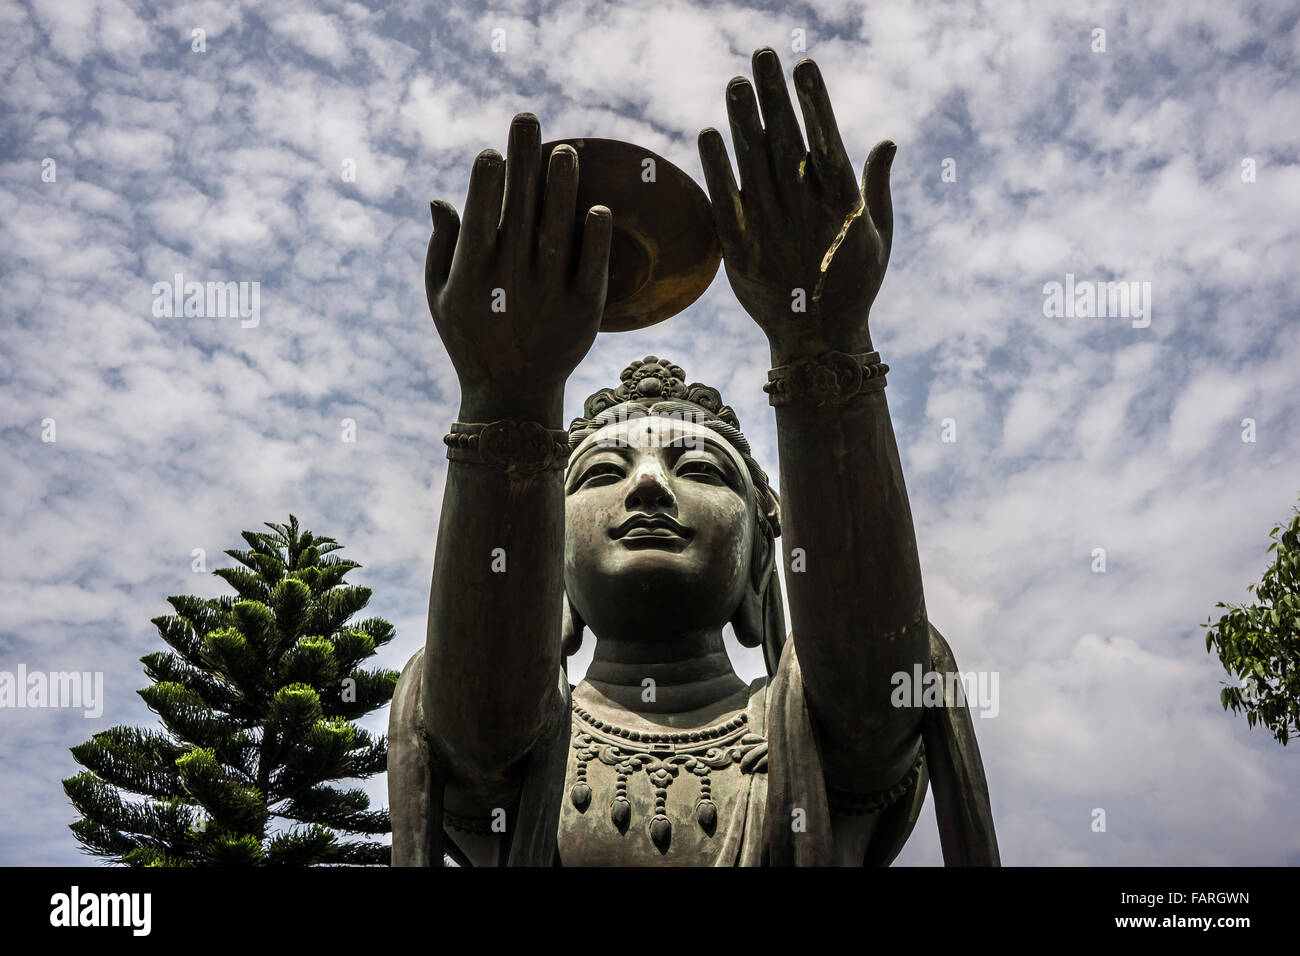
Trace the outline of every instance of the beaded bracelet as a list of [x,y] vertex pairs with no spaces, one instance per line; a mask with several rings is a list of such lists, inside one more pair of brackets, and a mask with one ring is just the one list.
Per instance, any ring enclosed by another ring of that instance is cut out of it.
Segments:
[[817,356],[803,358],[768,371],[769,380],[763,387],[772,406],[842,404],[863,393],[884,389],[889,366],[881,362],[879,352],[850,354],[830,350]]
[[915,785],[923,767],[925,755],[925,749],[923,743],[913,764],[898,783],[891,787],[874,793],[860,794],[837,790],[828,786],[827,790],[828,806],[832,810],[853,815],[859,815],[887,810]]
[[561,470],[566,466],[570,449],[567,430],[549,429],[536,422],[526,421],[499,420],[491,423],[472,423],[454,422],[443,440],[448,447],[447,458],[454,461],[488,464],[510,473],[530,475],[550,469]]

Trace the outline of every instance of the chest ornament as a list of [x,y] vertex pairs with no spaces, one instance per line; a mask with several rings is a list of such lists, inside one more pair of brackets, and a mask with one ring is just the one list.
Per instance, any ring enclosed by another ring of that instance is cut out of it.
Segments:
[[748,715],[744,711],[713,727],[679,731],[639,731],[620,727],[596,718],[574,701],[574,730],[572,745],[577,761],[576,779],[569,796],[576,810],[584,814],[590,807],[593,794],[587,778],[587,766],[596,760],[616,770],[615,793],[609,804],[609,819],[622,834],[631,823],[631,804],[627,795],[628,778],[644,772],[654,789],[655,802],[647,827],[650,838],[662,854],[667,852],[672,839],[672,825],[666,813],[669,786],[683,771],[700,778],[700,795],[695,806],[695,817],[702,830],[711,837],[716,830],[718,811],[712,799],[710,773],[738,764],[742,774],[766,773],[768,742],[757,734],[748,732]]

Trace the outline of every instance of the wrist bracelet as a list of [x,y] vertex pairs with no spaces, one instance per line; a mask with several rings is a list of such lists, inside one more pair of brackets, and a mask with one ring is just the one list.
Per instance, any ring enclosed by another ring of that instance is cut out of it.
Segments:
[[802,358],[770,370],[768,374],[769,381],[762,387],[770,396],[769,401],[772,406],[842,404],[863,393],[881,390],[886,386],[885,376],[890,367],[880,361],[879,352],[851,354],[835,351],[827,351],[817,356]]
[[834,811],[854,815],[880,812],[888,809],[915,785],[921,772],[925,756],[925,749],[922,743],[917,757],[911,767],[893,787],[870,794],[860,794],[843,791],[827,786],[827,798],[829,808]]
[[549,429],[536,422],[526,421],[499,420],[491,423],[472,423],[454,422],[443,440],[448,447],[447,456],[448,460],[488,464],[510,473],[529,475],[550,469],[562,469],[566,466],[570,449],[567,430]]

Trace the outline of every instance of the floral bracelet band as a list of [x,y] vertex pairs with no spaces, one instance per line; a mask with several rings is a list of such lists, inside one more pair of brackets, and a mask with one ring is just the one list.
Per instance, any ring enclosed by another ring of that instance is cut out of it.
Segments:
[[768,374],[769,381],[762,387],[770,396],[769,401],[772,406],[842,404],[861,394],[884,389],[889,366],[881,362],[879,352],[851,354],[835,351],[827,351],[818,356],[803,358],[770,370]]
[[454,422],[443,440],[448,447],[447,456],[448,460],[478,463],[494,466],[508,473],[531,475],[550,469],[562,470],[566,466],[570,450],[567,430],[549,429],[537,422],[527,421],[500,420],[489,423],[472,423]]

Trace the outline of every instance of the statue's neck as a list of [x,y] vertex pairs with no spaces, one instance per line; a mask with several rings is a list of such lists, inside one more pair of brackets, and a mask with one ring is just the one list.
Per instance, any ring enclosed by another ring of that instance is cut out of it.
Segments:
[[597,638],[592,662],[587,670],[584,683],[611,704],[637,714],[698,716],[706,722],[717,714],[744,704],[746,685],[735,673],[724,647],[720,629],[647,641],[623,641]]

